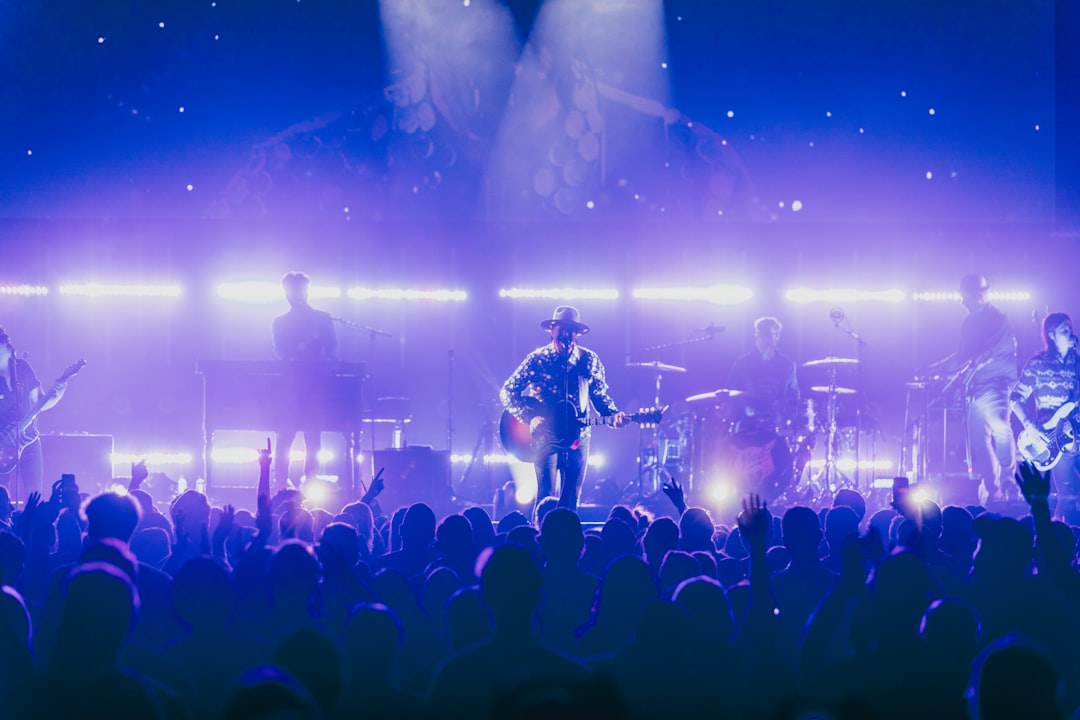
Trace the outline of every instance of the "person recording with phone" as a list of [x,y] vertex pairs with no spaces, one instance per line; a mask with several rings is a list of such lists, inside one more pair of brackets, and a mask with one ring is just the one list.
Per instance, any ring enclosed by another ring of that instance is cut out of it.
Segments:
[[1080,453],[1072,442],[1078,430],[1076,403],[1080,402],[1080,357],[1071,319],[1066,313],[1050,313],[1044,318],[1041,327],[1045,349],[1028,359],[1010,396],[1011,410],[1024,426],[1017,443],[1022,454],[1042,466],[1052,464],[1051,473],[1058,496],[1055,515],[1072,525],[1080,525]]
[[551,342],[529,353],[501,388],[500,397],[505,407],[515,418],[528,425],[534,437],[538,436],[548,441],[543,452],[534,461],[538,487],[537,502],[553,493],[557,474],[561,479],[559,506],[576,510],[587,467],[589,448],[589,429],[576,422],[588,414],[590,404],[603,416],[610,416],[616,428],[629,423],[628,415],[619,411],[609,393],[604,366],[595,352],[578,344],[578,337],[589,332],[589,327],[580,321],[579,310],[569,306],[558,306],[551,319],[541,322],[541,328],[549,332]]
[[36,408],[39,412],[54,407],[63,396],[67,387],[66,382],[58,382],[46,393],[31,365],[25,359],[17,358],[8,334],[0,327],[0,456],[3,460],[0,464],[0,474],[0,484],[14,489],[15,500],[31,492],[43,490],[43,460],[40,437],[34,420],[24,429],[19,427]]

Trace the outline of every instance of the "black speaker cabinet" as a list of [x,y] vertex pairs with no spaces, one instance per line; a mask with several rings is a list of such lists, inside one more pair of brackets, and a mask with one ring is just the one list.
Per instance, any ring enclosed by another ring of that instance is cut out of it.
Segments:
[[[96,493],[106,487],[112,478],[112,455],[114,448],[114,439],[111,435],[59,434],[47,434],[41,436],[44,473],[42,494],[47,500],[49,487],[65,473],[70,473],[75,475],[81,491],[85,492]],[[27,488],[28,492],[35,488]]]
[[372,465],[372,478],[382,467],[383,473],[384,489],[377,499],[384,513],[390,516],[398,507],[406,507],[415,503],[424,502],[433,508],[438,516],[448,512],[451,504],[450,480],[451,476],[450,454],[446,451],[436,451],[426,446],[408,446],[400,449],[375,450],[373,454]]

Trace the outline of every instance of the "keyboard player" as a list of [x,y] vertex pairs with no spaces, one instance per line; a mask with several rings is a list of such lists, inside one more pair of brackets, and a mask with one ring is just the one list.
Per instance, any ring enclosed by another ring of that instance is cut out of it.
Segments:
[[321,433],[319,428],[317,402],[319,385],[324,375],[323,364],[336,359],[337,343],[333,320],[329,313],[313,308],[308,302],[310,278],[302,272],[290,272],[284,275],[281,282],[290,310],[276,318],[273,323],[273,341],[275,352],[279,359],[290,363],[291,369],[283,378],[281,389],[287,405],[294,409],[291,422],[278,430],[275,451],[274,475],[275,489],[279,490],[288,487],[290,466],[289,457],[297,432],[303,431],[305,444],[304,478],[314,477],[318,470],[318,454],[321,447]]

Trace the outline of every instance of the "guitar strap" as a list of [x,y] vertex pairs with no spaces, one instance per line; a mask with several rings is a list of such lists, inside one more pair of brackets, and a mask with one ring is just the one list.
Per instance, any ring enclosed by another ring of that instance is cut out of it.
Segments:
[[578,379],[578,390],[579,396],[578,400],[579,414],[579,419],[584,419],[588,414],[589,401],[588,390],[588,381],[585,376],[579,374]]

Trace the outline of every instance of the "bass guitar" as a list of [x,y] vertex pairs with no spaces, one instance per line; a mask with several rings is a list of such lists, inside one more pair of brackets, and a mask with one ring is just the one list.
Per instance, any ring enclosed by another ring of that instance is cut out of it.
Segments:
[[38,435],[36,429],[32,428],[33,422],[42,411],[46,403],[59,392],[59,385],[66,382],[85,366],[85,360],[81,359],[68,367],[54,383],[52,387],[43,395],[30,411],[19,420],[10,423],[0,431],[0,474],[6,474],[11,472],[17,467],[21,454],[25,448],[37,439]]
[[1021,431],[1017,439],[1017,447],[1022,456],[1041,471],[1045,472],[1056,465],[1064,452],[1076,452],[1080,447],[1080,415],[1077,402],[1068,402],[1063,405],[1046,421],[1041,426],[1042,430],[1041,435],[1046,437],[1046,441],[1035,428],[1026,428]]
[[[541,431],[533,432],[529,423],[520,420],[507,410],[502,413],[499,430],[500,439],[505,450],[519,460],[530,463],[547,454],[571,449],[578,438],[581,429],[590,426],[613,426],[615,416],[578,418],[574,413],[572,404],[564,401],[552,409],[533,399],[526,399],[528,416],[539,416],[544,418]],[[641,424],[655,424],[660,422],[667,406],[660,408],[647,408],[628,415],[629,421]]]

